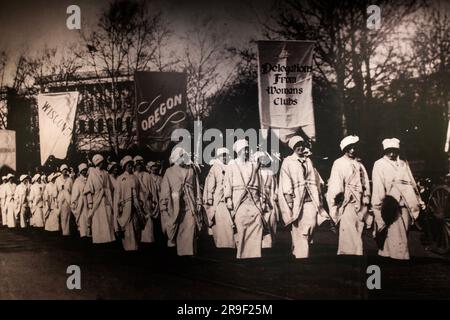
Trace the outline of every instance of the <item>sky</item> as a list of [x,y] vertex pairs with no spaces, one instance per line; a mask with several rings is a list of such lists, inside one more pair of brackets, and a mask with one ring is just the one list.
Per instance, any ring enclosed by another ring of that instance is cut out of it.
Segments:
[[[66,26],[66,21],[69,16],[66,12],[68,5],[78,5],[81,10],[81,27],[84,31],[89,30],[96,24],[98,17],[104,9],[108,7],[109,0],[20,0],[10,1],[0,0],[0,50],[7,50],[9,61],[6,74],[6,80],[11,82],[14,71],[14,65],[22,52],[32,55],[47,46],[51,48],[63,48],[79,41],[78,31],[69,30]],[[174,33],[172,45],[179,50],[180,38],[192,29],[197,21],[203,17],[211,17],[215,24],[217,29],[225,35],[229,44],[236,46],[248,46],[250,40],[260,37],[261,29],[258,19],[261,12],[267,12],[272,2],[268,0],[263,1],[251,0],[193,0],[189,1],[181,0],[157,0],[153,2],[156,7],[160,8]]]

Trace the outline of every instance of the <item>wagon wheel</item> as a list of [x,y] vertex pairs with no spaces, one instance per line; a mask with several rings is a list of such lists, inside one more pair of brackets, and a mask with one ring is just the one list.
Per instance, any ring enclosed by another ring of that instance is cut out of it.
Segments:
[[444,186],[439,186],[432,191],[429,198],[427,209],[428,213],[428,229],[429,235],[433,242],[436,249],[439,253],[445,253],[449,251],[450,247],[450,192],[448,188]]

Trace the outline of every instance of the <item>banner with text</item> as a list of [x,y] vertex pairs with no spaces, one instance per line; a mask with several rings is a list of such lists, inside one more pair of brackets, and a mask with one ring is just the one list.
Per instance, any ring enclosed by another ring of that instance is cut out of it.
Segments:
[[0,168],[6,166],[10,168],[15,171],[16,169],[16,135],[15,131],[9,130],[0,130]]
[[280,129],[280,140],[285,143],[300,127],[313,141],[315,137],[315,128],[312,95],[312,75],[314,42],[310,41],[258,41],[258,69],[259,103],[260,120],[262,129],[275,128]]
[[72,137],[77,105],[79,96],[79,92],[63,92],[59,93],[39,94],[37,98],[38,105],[39,127],[40,143],[41,165],[45,163],[50,155],[63,160],[66,157],[68,148]]
[[155,152],[164,152],[169,147],[172,132],[176,129],[186,127],[186,121],[187,117],[186,110],[187,106],[186,97],[187,76],[185,73],[167,72],[135,72],[135,79],[137,106],[137,125],[138,137],[140,145],[146,146]]

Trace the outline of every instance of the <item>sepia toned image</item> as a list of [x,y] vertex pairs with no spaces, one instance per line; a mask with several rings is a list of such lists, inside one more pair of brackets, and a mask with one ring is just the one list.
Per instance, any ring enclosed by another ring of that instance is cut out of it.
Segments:
[[[274,300],[297,300],[450,299],[450,2],[442,0],[355,1],[295,0],[207,0],[111,0],[89,1],[16,0],[0,2],[0,300],[152,300],[177,301],[170,312],[175,316],[213,317],[277,315]],[[214,307],[204,301],[232,301]]]

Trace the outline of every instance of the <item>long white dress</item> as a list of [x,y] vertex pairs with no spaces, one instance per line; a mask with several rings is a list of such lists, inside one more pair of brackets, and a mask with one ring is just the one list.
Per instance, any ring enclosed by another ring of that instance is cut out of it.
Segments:
[[416,184],[409,167],[405,161],[401,160],[393,161],[385,157],[375,161],[372,174],[373,185],[372,202],[376,225],[379,230],[386,226],[381,215],[381,208],[383,200],[387,194],[396,199],[400,205],[400,210],[397,218],[389,227],[383,249],[377,251],[380,256],[390,257],[395,259],[406,260],[410,259],[408,244],[408,233],[409,227],[413,220],[418,218],[420,211],[420,197],[416,190]]
[[71,208],[74,215],[77,226],[81,237],[91,237],[88,221],[89,212],[87,200],[87,196],[84,194],[84,190],[87,179],[88,178],[81,175],[75,179],[72,189],[71,200]]
[[44,187],[42,183],[35,183],[31,185],[30,190],[29,196],[29,200],[31,212],[31,217],[30,222],[31,226],[37,227],[41,228],[44,227],[44,200],[43,196],[44,192]]
[[113,208],[112,210],[113,201],[111,191],[110,180],[107,172],[97,167],[90,169],[84,190],[84,194],[92,194],[93,206],[92,210],[89,210],[89,218],[91,221],[91,228],[93,243],[107,243],[115,241],[113,217]]
[[[263,221],[261,201],[261,188],[260,179],[256,169],[256,164],[249,161],[243,161],[238,159],[230,161],[227,167],[224,180],[224,195],[225,199],[230,198],[233,204],[232,216],[236,226],[237,231],[236,238],[237,258],[256,258],[261,257],[262,242],[263,236]],[[249,192],[245,192],[247,186]]]
[[[330,178],[328,184],[327,200],[330,211],[330,215],[336,223],[339,223],[339,236],[338,255],[363,255],[363,249],[362,234],[368,213],[368,205],[370,202],[370,188],[369,179],[365,168],[360,161],[348,157],[345,155],[335,161],[332,167]],[[335,202],[336,196],[343,193],[343,202],[341,206]]]
[[14,197],[16,186],[14,183],[8,182],[5,186],[4,193],[5,191],[5,198],[4,207],[6,210],[6,214],[7,226],[10,228],[15,228],[16,226],[15,205]]
[[[285,225],[291,224],[291,233],[293,248],[293,255],[297,258],[305,258],[309,257],[309,246],[312,234],[317,224],[328,218],[323,208],[323,204],[321,198],[321,185],[323,182],[319,174],[313,165],[312,161],[308,158],[300,159],[296,154],[292,154],[284,159],[280,171],[279,194],[279,201],[282,217]],[[286,202],[286,196],[290,197],[294,202],[290,205]]]
[[141,236],[144,213],[139,201],[140,185],[138,179],[135,175],[125,172],[120,176],[118,178],[118,182],[115,189],[114,200],[114,217],[115,231],[124,231],[124,237],[122,240],[124,250],[129,251],[133,251],[138,250],[139,243]]
[[59,223],[60,215],[60,211],[57,200],[58,194],[57,188],[54,182],[49,182],[45,188],[44,195],[44,199],[47,204],[47,212],[44,212],[45,228],[46,232],[47,231],[55,232],[60,230],[60,221]]
[[2,183],[0,186],[0,209],[1,215],[2,225],[5,226],[7,225],[7,221],[5,203],[5,190],[6,183]]
[[71,194],[72,190],[73,182],[72,178],[68,177],[67,178],[62,175],[56,179],[55,183],[57,187],[58,192],[58,196],[57,200],[60,211],[61,224],[62,234],[66,236],[70,235],[70,218],[72,214],[70,206],[71,202]]
[[[210,226],[212,223],[212,232],[215,244],[217,248],[235,248],[233,224],[234,225],[230,212],[226,206],[224,195],[224,179],[227,166],[218,159],[211,168],[205,180],[204,199],[205,206]],[[211,202],[213,206],[206,205],[207,202]]]
[[201,228],[203,222],[202,217],[197,207],[202,204],[202,198],[200,192],[200,188],[197,174],[192,167],[182,167],[176,164],[167,169],[161,183],[160,204],[160,211],[167,215],[167,220],[166,231],[168,238],[168,246],[172,246],[176,245],[178,256],[195,255],[197,247],[197,235]]

